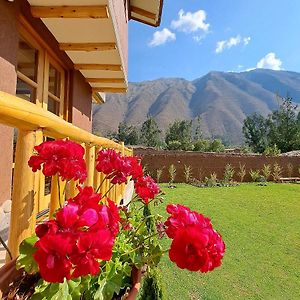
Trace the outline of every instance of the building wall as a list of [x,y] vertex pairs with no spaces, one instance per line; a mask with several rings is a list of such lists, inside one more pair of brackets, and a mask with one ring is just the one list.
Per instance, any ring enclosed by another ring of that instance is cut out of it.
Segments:
[[218,179],[223,179],[224,175],[224,171],[226,164],[230,164],[235,170],[234,180],[239,181],[237,174],[239,170],[239,164],[245,164],[247,174],[245,177],[244,181],[252,181],[248,171],[252,170],[261,170],[264,164],[269,164],[273,166],[277,162],[283,169],[282,176],[288,176],[287,167],[288,163],[292,164],[294,168],[293,176],[299,176],[298,169],[300,165],[300,157],[292,157],[284,156],[272,157],[261,155],[220,154],[212,153],[189,152],[175,151],[160,151],[152,150],[134,149],[134,154],[138,156],[142,157],[142,163],[154,178],[156,178],[156,169],[163,169],[161,180],[161,182],[168,182],[169,178],[168,169],[171,164],[174,164],[176,168],[176,182],[185,182],[184,171],[184,165],[191,166],[194,179],[195,178],[201,180],[215,172]]
[[[15,6],[7,1],[0,1],[0,90],[9,93],[14,94],[16,90],[16,72],[15,68],[17,57],[18,36],[17,32],[16,15]],[[1,149],[6,151],[1,151],[0,160],[0,205],[11,198],[11,183],[13,159],[13,128],[2,125],[0,125],[0,141]]]
[[73,124],[90,132],[92,131],[92,117],[91,113],[92,109],[92,98],[91,94],[92,94],[91,88],[86,82],[82,74],[78,71],[74,71],[71,76],[73,77],[72,84],[72,90],[71,94],[72,104],[72,122]]

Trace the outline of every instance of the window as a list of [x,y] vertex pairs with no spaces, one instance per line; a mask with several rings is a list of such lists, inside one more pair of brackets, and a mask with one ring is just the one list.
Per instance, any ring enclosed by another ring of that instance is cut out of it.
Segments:
[[19,42],[17,72],[17,91],[16,93],[18,97],[36,104],[53,113],[63,118],[64,114],[65,75],[65,71],[61,65],[27,32],[21,31]]

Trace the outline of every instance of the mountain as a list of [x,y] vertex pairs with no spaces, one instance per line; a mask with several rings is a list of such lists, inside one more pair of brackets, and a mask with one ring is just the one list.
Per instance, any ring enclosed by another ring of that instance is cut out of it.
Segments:
[[156,80],[129,84],[129,90],[127,94],[107,94],[106,103],[101,105],[93,105],[93,131],[103,135],[116,130],[121,121],[140,127],[148,115],[154,116],[160,127],[165,132],[169,124],[176,120],[195,119],[200,115],[202,131],[205,137],[219,137],[233,144],[239,144],[243,141],[242,128],[244,117],[256,112],[265,116],[279,107],[276,92],[283,96],[290,95],[296,103],[300,103],[300,73],[285,71],[277,71],[262,69],[256,69],[251,71],[238,73],[230,72],[211,72],[204,76],[193,81],[176,78],[164,78]]

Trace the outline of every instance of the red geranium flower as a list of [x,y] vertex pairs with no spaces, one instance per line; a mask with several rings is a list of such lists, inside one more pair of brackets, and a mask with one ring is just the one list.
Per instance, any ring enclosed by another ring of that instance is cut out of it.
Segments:
[[99,260],[110,260],[112,256],[112,249],[114,242],[114,237],[109,230],[101,230],[96,233],[84,233],[80,234],[76,248],[76,249],[71,255],[70,259],[75,266],[75,270],[72,274],[72,278],[76,278],[80,276],[84,276],[89,274],[96,275],[99,271]]
[[58,227],[59,228],[57,223],[56,220],[49,220],[51,221],[47,221],[38,225],[35,230],[37,237],[42,238],[44,235],[49,234],[54,234],[58,231]]
[[191,210],[187,207],[179,204],[175,205],[176,204],[171,204],[166,207],[167,212],[171,214],[171,215],[165,222],[165,226],[167,227],[166,232],[169,238],[174,238],[175,235],[177,230],[184,227],[191,225],[197,225],[203,228],[212,228],[212,226],[209,218],[204,217],[203,215]]
[[74,245],[74,241],[70,235],[62,234],[58,234],[52,235],[47,233],[46,235],[37,242],[36,242],[35,246],[37,250],[33,255],[35,259],[39,266],[40,273],[43,279],[49,282],[63,282],[65,278],[69,280],[71,276],[70,274],[72,265],[67,257],[72,251]]
[[191,271],[195,271],[208,272],[221,265],[221,260],[223,257],[225,249],[225,245],[220,235],[210,228],[206,228],[204,229],[196,225],[192,225],[178,229],[171,245],[169,252],[170,260],[176,263],[179,268],[183,269],[187,269]]
[[125,158],[126,160],[129,164],[131,168],[130,167],[129,175],[133,178],[131,179],[135,180],[140,177],[142,177],[144,176],[143,172],[143,168],[140,162],[140,158],[132,156],[130,156]]
[[134,185],[136,194],[140,196],[145,204],[148,204],[149,200],[150,199],[154,199],[157,195],[159,192],[159,187],[155,181],[149,176],[145,176],[143,177],[139,177],[136,181]]
[[52,176],[57,174],[62,177],[63,180],[67,179],[68,180],[74,179],[75,180],[79,180],[80,182],[84,182],[87,176],[87,172],[85,162],[83,158],[84,154],[84,150],[82,146],[74,142],[67,140],[59,140],[55,141],[50,141],[44,142],[34,148],[37,152],[37,155],[32,156],[28,162],[29,166],[32,168],[33,172],[40,170],[43,164],[43,174],[46,176]]

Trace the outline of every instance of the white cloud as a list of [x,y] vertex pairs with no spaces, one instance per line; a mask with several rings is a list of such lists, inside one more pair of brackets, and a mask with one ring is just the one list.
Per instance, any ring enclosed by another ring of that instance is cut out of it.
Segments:
[[245,37],[243,38],[239,35],[235,36],[237,37],[232,37],[227,40],[218,41],[216,45],[216,47],[215,51],[217,54],[222,53],[225,49],[229,49],[242,43],[244,46],[248,45],[251,39],[251,37]]
[[187,33],[197,32],[197,31],[201,30],[205,32],[207,32],[209,28],[210,24],[206,23],[206,12],[203,10],[199,10],[193,13],[191,12],[187,12],[185,13],[183,9],[181,9],[178,14],[178,19],[171,22],[171,28]]
[[278,58],[277,58],[275,53],[274,52],[270,52],[257,63],[257,68],[262,68],[276,70],[281,70],[282,61]]
[[172,41],[176,39],[176,35],[168,29],[166,28],[164,28],[160,31],[158,31],[154,32],[152,39],[148,44],[148,46],[153,47],[155,47],[164,44],[169,41]]
[[251,40],[251,37],[245,37],[244,39],[243,37],[243,42],[245,46],[248,45]]

